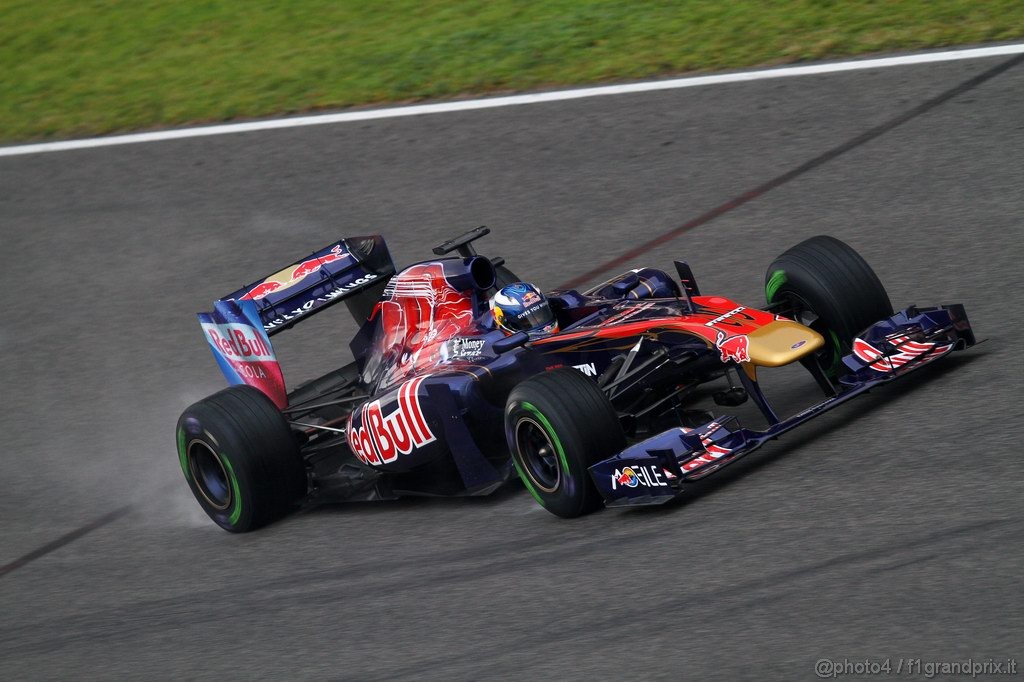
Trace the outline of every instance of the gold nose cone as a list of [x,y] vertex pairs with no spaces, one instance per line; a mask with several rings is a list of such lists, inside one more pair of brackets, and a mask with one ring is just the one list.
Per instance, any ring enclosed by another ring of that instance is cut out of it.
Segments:
[[750,362],[757,366],[772,367],[787,365],[824,346],[824,338],[818,333],[805,326],[791,320],[776,320],[748,334],[748,351]]

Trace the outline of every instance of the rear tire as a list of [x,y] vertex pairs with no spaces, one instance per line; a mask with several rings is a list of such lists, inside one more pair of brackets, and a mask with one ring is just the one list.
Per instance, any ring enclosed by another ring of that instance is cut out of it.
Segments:
[[181,415],[177,427],[178,454],[184,475],[197,501],[215,523],[231,532],[247,532],[277,520],[290,511],[307,493],[306,469],[288,423],[272,401],[259,390],[249,386],[240,385],[227,388],[192,405]]
[[826,344],[819,357],[822,367],[831,375],[835,375],[841,366],[841,358],[850,351],[853,338],[868,326],[892,315],[892,307],[886,290],[870,266],[854,249],[838,239],[828,236],[815,236],[794,246],[775,259],[766,272],[766,298],[768,303],[786,302],[779,312],[809,326],[825,336]]
[[625,438],[615,409],[595,382],[573,368],[561,368],[531,378],[515,387],[508,398],[505,414],[506,436],[515,466],[524,484],[538,502],[551,513],[566,518],[578,517],[602,506],[602,499],[591,478],[588,467],[621,451],[625,446]]

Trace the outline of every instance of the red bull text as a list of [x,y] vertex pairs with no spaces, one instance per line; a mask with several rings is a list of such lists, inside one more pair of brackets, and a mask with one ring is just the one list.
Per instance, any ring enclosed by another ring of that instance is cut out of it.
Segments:
[[395,461],[399,455],[409,454],[414,450],[437,440],[424,417],[418,390],[425,377],[418,377],[403,384],[398,390],[397,409],[385,417],[381,409],[381,399],[365,403],[359,411],[350,415],[348,425],[348,444],[358,459],[368,465],[386,464]]

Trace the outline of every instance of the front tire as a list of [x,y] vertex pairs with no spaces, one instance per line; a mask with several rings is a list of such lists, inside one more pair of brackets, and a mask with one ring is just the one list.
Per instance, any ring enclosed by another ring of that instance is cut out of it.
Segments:
[[767,303],[783,303],[778,312],[812,328],[825,338],[826,344],[819,357],[822,368],[833,377],[839,372],[842,357],[849,353],[855,336],[870,325],[892,315],[892,306],[884,286],[866,261],[850,246],[831,236],[815,236],[794,246],[775,259],[766,272],[765,287]]
[[249,532],[283,517],[305,496],[307,489],[306,469],[287,421],[269,398],[253,387],[241,385],[227,388],[192,405],[181,415],[177,427],[178,454],[183,473],[197,501],[214,522],[229,532]]
[[560,368],[531,378],[515,387],[508,398],[505,414],[506,436],[515,466],[524,484],[538,502],[551,513],[564,518],[576,517],[600,508],[602,501],[588,471],[589,466],[615,454],[625,448],[625,438],[615,409],[595,382],[573,368]]

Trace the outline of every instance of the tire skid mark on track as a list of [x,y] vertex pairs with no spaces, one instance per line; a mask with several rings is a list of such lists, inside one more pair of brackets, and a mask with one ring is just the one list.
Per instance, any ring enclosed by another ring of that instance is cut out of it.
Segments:
[[984,83],[1024,61],[1024,53],[1001,63],[910,109],[902,114],[880,124],[851,139],[756,187],[747,191],[675,228],[665,232],[567,281],[556,288],[563,289],[572,289],[608,273],[611,269],[619,267],[691,230],[704,225],[733,210],[740,207],[830,161],[883,135],[901,125]]
[[[777,457],[798,450],[816,440],[831,427],[811,424],[807,430],[795,433],[785,443],[785,449],[770,448],[726,470],[720,475],[698,483],[693,488],[693,494],[674,503],[680,505],[692,503],[704,496],[707,492],[721,488],[770,462]],[[1,567],[0,577],[21,567],[131,513],[134,505],[125,505]],[[933,365],[922,369],[898,384],[878,388],[882,393],[876,400],[864,404],[864,408],[847,416],[847,425],[857,418],[864,417],[906,394],[911,393],[922,384],[945,376],[947,372],[941,372]],[[478,545],[446,554],[442,558],[446,561],[460,561],[475,558],[482,550],[500,555],[506,550],[520,548],[524,540],[521,538],[506,542],[493,543],[482,549]],[[313,570],[290,575],[286,582],[276,578],[260,582],[252,589],[270,590],[282,583],[322,578],[327,573],[337,573],[338,571]],[[375,560],[343,568],[346,578],[376,575],[379,571],[379,563]],[[978,362],[983,354],[950,358],[945,365]],[[414,562],[436,560],[436,555],[426,554],[410,560]],[[650,533],[640,534],[630,531],[622,533],[622,538],[661,532],[653,528]],[[158,493],[169,494],[173,486],[165,486]],[[641,514],[648,513],[647,509],[639,508],[631,511]],[[540,535],[533,540],[544,540]]]
[[[592,548],[611,542],[621,546],[637,542],[645,542],[666,532],[664,525],[670,526],[673,534],[703,527],[702,521],[681,524],[673,521],[674,516],[664,515],[664,524],[648,525],[641,531],[625,517],[620,531],[603,533],[600,538],[575,541],[577,531],[568,528],[558,544],[551,544],[551,537],[546,533],[437,553],[423,552],[407,560],[418,565],[441,565],[450,567],[486,556],[494,556],[500,559],[454,568],[437,577],[425,574],[421,580],[410,582],[408,578],[387,579],[374,587],[391,593],[416,591],[426,586],[464,583],[468,580],[525,568],[560,558],[570,559]],[[246,612],[255,606],[272,610],[281,592],[293,585],[318,586],[306,593],[314,597],[328,599],[338,593],[339,585],[381,576],[381,563],[377,558],[363,562],[312,569],[252,582],[238,589],[220,587],[200,592],[206,602],[216,602],[221,605],[205,618],[188,617],[193,624],[229,621],[237,616],[236,609]],[[180,597],[173,597],[137,602],[106,611],[61,618],[63,636],[58,640],[64,645],[96,638],[101,631],[112,642],[120,636],[145,631],[150,622],[158,625],[181,610]],[[689,505],[770,463],[775,459],[813,445],[834,428],[823,424],[816,427],[812,424],[807,432],[798,432],[780,446],[776,445],[693,487],[692,494],[676,502],[672,506]],[[863,409],[851,413],[844,424],[868,416],[917,391],[925,385],[951,375],[934,366],[927,366],[896,385],[880,387],[876,399],[863,404]],[[42,648],[51,647],[53,628],[47,624],[21,625],[17,632],[22,635],[35,630],[46,644]],[[866,568],[867,572],[886,572],[929,560],[927,556]],[[515,561],[501,560],[508,550],[519,550],[524,544],[539,547],[538,553]],[[622,511],[622,515],[648,515],[658,512],[650,507]],[[786,593],[752,598],[757,604],[785,598]],[[959,356],[948,361],[956,364],[977,362],[976,356]],[[978,425],[1007,418],[996,416]],[[91,634],[75,634],[76,627]],[[1008,418],[1017,418],[1024,413],[1015,413]],[[949,532],[957,536],[957,528]]]
[[284,129],[309,126],[384,119],[537,104],[603,96],[662,91],[672,89],[864,70],[992,57],[1022,53],[1023,44],[1005,44],[986,47],[948,50],[877,58],[858,58],[842,61],[759,69],[628,83],[582,87],[519,94],[386,107],[334,113],[263,119],[246,122],[219,124],[48,142],[0,146],[0,157],[98,148],[111,146]]
[[[123,636],[144,632],[151,624],[158,627],[176,614],[186,614],[189,622],[195,624],[229,621],[254,609],[274,610],[281,594],[295,585],[303,585],[305,594],[315,599],[329,599],[337,596],[339,587],[381,576],[381,563],[375,560],[353,565],[343,565],[247,583],[237,588],[219,587],[193,591],[193,597],[217,606],[202,617],[183,609],[180,596],[138,601],[104,611],[61,617],[61,635],[55,636],[51,623],[21,624],[9,630],[23,636],[36,632],[41,651],[55,645],[66,646],[79,641],[116,640]],[[497,575],[537,564],[588,555],[589,551],[612,540],[620,546],[650,541],[650,536],[662,533],[662,528],[649,528],[644,532],[625,525],[618,533],[572,541],[576,534],[569,531],[558,544],[544,545],[541,541],[551,542],[547,535],[483,546],[477,545],[456,551],[421,557],[416,561],[425,566],[445,566],[444,574],[434,575],[425,573],[422,579],[412,582],[406,577],[388,578],[374,585],[374,589],[390,595],[443,585],[464,583],[478,578]],[[497,549],[520,549],[524,543],[539,547],[535,553],[511,559]],[[685,524],[672,524],[673,531],[701,527],[700,521]],[[23,640],[18,646],[19,651],[30,645]],[[465,567],[456,564],[479,560]],[[0,635],[7,634],[9,629],[0,627]]]
[[910,559],[886,566],[875,567],[867,570],[868,573],[882,573],[897,570],[910,566],[935,560],[941,558],[941,555],[937,553],[931,553],[923,556]]
[[[1018,534],[1021,519],[989,519],[841,555],[805,566],[752,579],[746,582],[706,591],[667,594],[662,605],[667,613],[677,613],[682,606],[692,613],[698,604],[719,614],[742,611],[753,605],[784,598],[790,592],[805,588],[792,583],[850,566],[871,571],[890,570],[928,559],[914,556],[914,552],[941,542],[956,543],[955,547],[943,545],[944,556],[977,551],[977,544],[1006,543]],[[20,637],[16,651],[44,653],[84,642],[98,643],[122,641],[125,636],[138,637],[177,621],[192,627],[234,621],[241,615],[256,610],[268,614],[281,607],[280,593],[247,585],[241,588],[204,591],[201,596],[213,598],[207,602],[217,606],[200,617],[182,605],[180,597],[134,602],[104,612],[60,617],[60,628],[48,621],[15,628]],[[392,594],[396,586],[402,591],[447,583],[465,584],[467,579],[498,575],[511,562],[496,560],[485,565],[450,571],[434,577],[425,576],[418,586],[402,580],[373,585],[373,590]],[[479,652],[482,661],[508,650],[552,644],[549,633],[532,633],[512,642],[494,643],[492,652]],[[443,655],[401,668],[381,671],[380,680],[420,674],[432,667],[442,668],[451,662]],[[648,607],[640,606],[630,613],[619,612],[589,626],[586,634],[620,629],[622,624],[649,612]],[[563,545],[539,558],[551,559],[587,556],[584,550],[598,539],[568,547]],[[303,592],[313,598],[330,598],[338,594],[338,584],[333,580]],[[623,532],[621,543],[626,544],[636,536],[636,541],[650,542],[642,533]],[[720,597],[751,594],[738,602],[723,606]],[[877,562],[899,557],[898,563],[863,567],[865,563]],[[516,562],[514,568],[543,563],[534,555],[531,561]],[[350,585],[353,576],[342,570],[339,579]],[[291,584],[294,580],[291,575],[287,581],[267,581]],[[307,588],[313,587],[308,581],[302,581]],[[11,634],[6,627],[0,633]]]
[[130,513],[133,509],[133,505],[126,505],[100,516],[87,524],[71,531],[60,537],[0,567],[0,578],[39,558],[57,550],[92,532],[117,520]]
[[[849,140],[691,220],[611,259],[563,284],[559,288],[566,289],[578,286],[697,227],[701,226],[734,209],[750,202],[768,192],[870,141],[964,93],[1024,62],[1024,54],[1020,54],[977,75],[901,114]],[[127,505],[107,513],[80,527],[0,567],[0,579],[33,561],[53,552],[132,512],[132,505]]]

